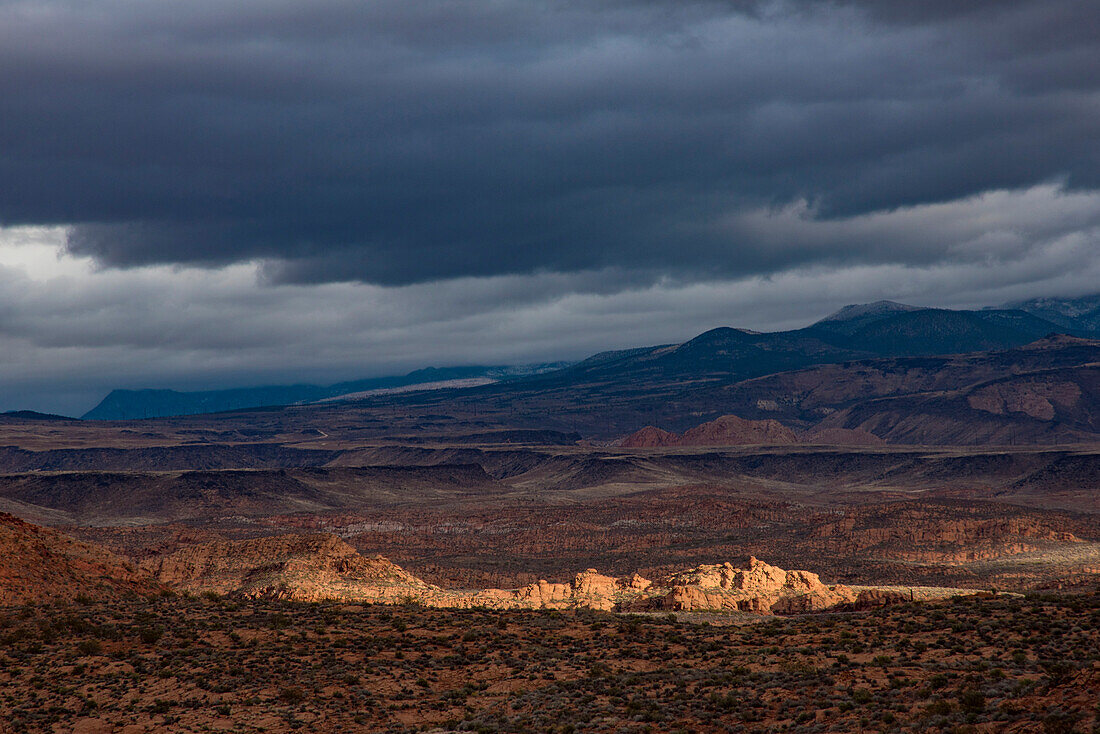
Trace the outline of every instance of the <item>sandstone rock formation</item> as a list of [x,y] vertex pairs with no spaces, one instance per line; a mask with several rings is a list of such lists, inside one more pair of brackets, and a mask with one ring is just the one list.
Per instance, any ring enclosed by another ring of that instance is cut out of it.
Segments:
[[747,420],[734,415],[726,415],[690,429],[683,434],[680,445],[700,446],[758,444],[778,444],[785,445],[798,443],[798,436],[794,431],[774,419],[756,420]]
[[709,446],[767,444],[789,445],[799,443],[798,434],[774,419],[758,420],[747,420],[734,415],[726,415],[688,430],[682,436],[652,426],[648,426],[620,441],[619,446],[626,447],[696,446]]
[[879,607],[897,603],[901,603],[916,600],[913,592],[906,593],[899,590],[877,589],[862,589],[858,593],[851,607],[856,610],[861,610]]
[[249,598],[280,598],[307,601],[330,600],[377,603],[414,603],[434,607],[506,609],[566,609],[585,608],[609,611],[732,611],[789,614],[819,611],[845,605],[872,605],[906,597],[862,593],[841,585],[824,585],[816,574],[797,570],[788,571],[751,558],[744,569],[729,564],[702,565],[653,581],[634,574],[618,579],[588,568],[564,584],[543,580],[515,589],[448,590],[424,582],[382,557],[363,557],[343,541],[329,534],[280,536],[191,546],[142,564],[162,583],[192,592],[210,591]]
[[[185,546],[167,554],[148,558],[137,567],[102,548],[0,513],[0,605],[83,597],[110,598],[126,594],[153,594],[167,587],[194,593],[211,592],[245,598],[273,598],[300,601],[336,601],[397,604],[414,603],[432,607],[506,609],[595,609],[607,611],[735,611],[768,614],[794,614],[834,608],[862,608],[916,598],[912,589],[866,588],[824,584],[814,572],[781,569],[753,558],[741,569],[729,563],[699,566],[651,580],[636,573],[618,579],[588,568],[563,584],[540,580],[520,588],[453,590],[429,584],[381,556],[365,557],[338,537],[324,533],[281,535],[233,541],[218,541]],[[938,599],[957,590],[937,590]]]
[[432,600],[431,605],[497,608],[563,609],[580,607],[611,611],[619,605],[623,597],[633,592],[633,586],[639,586],[637,574],[630,578],[621,580],[601,574],[593,568],[577,574],[570,583],[552,583],[542,580],[519,589],[512,590],[490,589],[471,593],[453,592]]
[[687,611],[710,609],[747,611],[761,613],[793,613],[817,611],[854,601],[857,596],[844,586],[825,586],[816,574],[805,571],[786,571],[751,557],[746,569],[736,568],[728,563],[717,565],[702,565],[688,571],[674,575],[669,580],[671,590],[661,603],[665,608]]
[[382,557],[365,557],[334,535],[333,534],[283,535],[236,541],[209,543],[183,547],[170,555],[144,560],[141,567],[169,586],[191,592],[210,591],[253,598],[277,598],[305,601],[348,598],[384,602],[401,602],[411,597],[429,595],[440,590],[424,582]]
[[678,445],[681,437],[677,434],[652,426],[647,426],[619,441],[619,446],[630,448],[645,448],[671,446]]

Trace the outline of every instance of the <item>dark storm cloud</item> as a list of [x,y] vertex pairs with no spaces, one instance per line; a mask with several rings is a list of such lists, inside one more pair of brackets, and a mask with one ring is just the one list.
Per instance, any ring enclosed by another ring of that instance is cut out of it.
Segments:
[[393,284],[501,274],[614,270],[689,278],[776,272],[812,263],[933,263],[960,257],[955,243],[900,236],[896,242],[775,237],[753,213],[803,204],[804,218],[842,218],[1058,180],[1073,188],[1100,188],[1100,8],[1085,0],[756,2],[474,1],[87,3],[73,2],[0,2],[0,223],[75,223],[67,246],[108,266],[172,263],[215,265],[258,258],[273,281],[308,282],[355,279]]

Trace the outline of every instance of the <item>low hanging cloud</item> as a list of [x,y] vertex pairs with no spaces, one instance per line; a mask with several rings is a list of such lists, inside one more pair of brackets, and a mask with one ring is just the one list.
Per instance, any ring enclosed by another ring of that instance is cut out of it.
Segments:
[[44,0],[0,3],[0,222],[69,225],[67,248],[106,267],[178,264],[211,267],[257,260],[271,282],[316,283],[353,280],[392,285],[471,277],[614,270],[626,278],[751,276],[828,263],[919,265],[956,256],[932,240],[898,249],[883,241],[777,244],[781,230],[729,227],[765,209],[799,207],[821,221],[1059,182],[1072,191],[1099,188],[1100,9],[1084,0],[1021,0],[977,3],[782,0],[670,2],[663,0],[408,2],[401,0],[235,3]]

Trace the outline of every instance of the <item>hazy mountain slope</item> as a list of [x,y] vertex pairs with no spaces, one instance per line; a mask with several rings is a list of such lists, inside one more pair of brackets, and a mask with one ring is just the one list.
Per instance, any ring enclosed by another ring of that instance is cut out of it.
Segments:
[[323,387],[310,385],[295,385],[192,392],[182,392],[166,389],[127,390],[119,389],[112,391],[96,406],[81,417],[87,420],[125,420],[218,412],[231,410],[318,400],[328,395]]
[[1012,308],[1021,310],[1057,324],[1064,328],[1084,330],[1100,330],[1100,293],[1074,298],[1038,298],[1006,305],[1005,308]]
[[1006,326],[1033,337],[1038,338],[1049,335],[1053,332],[1064,333],[1080,336],[1097,336],[1096,331],[1076,328],[1064,327],[1054,322],[1023,310],[1003,308],[1005,309],[986,309],[968,312],[985,321]]
[[405,375],[363,379],[323,386],[305,384],[188,392],[163,389],[129,390],[121,389],[113,391],[82,418],[96,420],[123,420],[200,414],[316,401],[353,393],[477,377],[503,378],[534,373],[562,366],[561,363],[517,366],[472,366],[420,369]]
[[849,334],[869,323],[901,313],[923,310],[922,307],[908,305],[886,300],[881,300],[876,302],[864,304],[851,304],[844,307],[817,322],[814,326],[827,328],[832,331]]
[[992,312],[983,316],[976,312],[935,309],[923,309],[888,315],[863,324],[837,342],[853,350],[895,356],[937,355],[1012,348],[1020,346],[1059,330],[1056,325],[1021,313],[1015,320],[1001,312]]
[[725,327],[707,331],[682,344],[628,350],[596,356],[566,369],[523,380],[507,387],[518,389],[543,389],[598,383],[608,385],[659,385],[702,380],[734,381],[815,364],[844,361],[874,355],[832,344],[815,334],[801,331],[758,333]]
[[951,354],[1018,347],[1059,330],[1059,326],[1021,311],[996,310],[977,312],[919,308],[890,302],[849,306],[805,329],[766,333],[726,327],[709,330],[684,343],[602,353],[563,370],[524,380],[518,386],[578,384],[595,381],[607,384],[710,380],[732,382],[822,364],[839,363],[882,356],[913,356]]

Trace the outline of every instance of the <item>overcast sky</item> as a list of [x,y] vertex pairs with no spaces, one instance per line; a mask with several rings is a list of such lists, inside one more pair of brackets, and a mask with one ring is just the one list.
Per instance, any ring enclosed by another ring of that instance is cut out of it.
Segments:
[[290,381],[333,381],[438,365],[569,359],[604,349],[683,340],[718,324],[770,329],[804,325],[847,303],[889,298],[923,305],[978,306],[1041,295],[1077,295],[1100,290],[1100,8],[1094,0],[314,0],[97,0],[0,0],[0,408],[82,413],[113,387],[207,388]]

